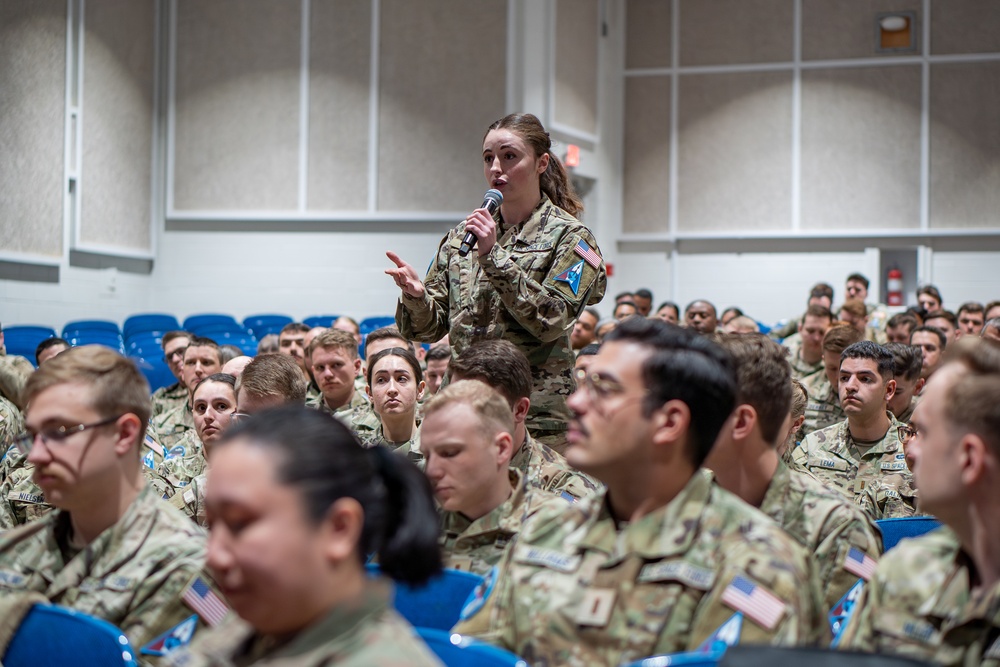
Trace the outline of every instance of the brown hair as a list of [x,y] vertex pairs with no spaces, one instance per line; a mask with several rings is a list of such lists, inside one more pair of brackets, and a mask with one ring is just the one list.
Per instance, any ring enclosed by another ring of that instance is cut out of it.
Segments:
[[808,393],[803,383],[795,378],[791,379],[792,393],[792,400],[790,412],[793,421],[804,415],[808,402]]
[[304,403],[307,390],[307,384],[297,363],[288,355],[276,353],[257,355],[245,368],[242,374],[237,379],[235,389],[237,394],[244,390],[248,395],[257,398],[272,396],[282,396],[286,403]]
[[762,334],[722,334],[719,339],[720,345],[729,352],[737,363],[737,405],[747,404],[753,407],[757,414],[762,437],[770,444],[775,445],[781,434],[781,428],[790,411],[792,403],[791,371],[784,349]]
[[984,375],[975,374],[960,378],[949,390],[944,402],[944,412],[948,420],[966,432],[974,433],[983,439],[991,449],[994,456],[1000,456],[1000,379],[996,374]]
[[856,317],[863,318],[867,317],[867,309],[865,305],[861,300],[853,299],[847,299],[839,310],[845,311]]
[[423,409],[423,416],[425,420],[431,415],[453,404],[467,404],[479,418],[483,426],[491,426],[493,431],[490,436],[502,431],[512,435],[514,431],[513,415],[505,398],[497,391],[488,385],[477,380],[462,380],[444,387],[427,402]]
[[566,171],[561,162],[551,150],[551,138],[537,117],[531,114],[509,114],[491,124],[486,132],[501,129],[507,129],[519,135],[534,151],[536,159],[545,154],[549,154],[549,164],[540,177],[540,189],[554,204],[574,217],[578,217],[583,210],[583,204],[575,191]]
[[166,345],[173,340],[180,338],[186,338],[190,339],[193,335],[183,330],[175,330],[164,333],[161,342],[161,347],[165,349]]
[[839,355],[849,346],[863,339],[863,334],[850,325],[844,324],[837,324],[830,328],[824,335],[822,349]]
[[449,372],[452,379],[480,380],[501,393],[507,400],[511,408],[520,398],[530,398],[532,389],[532,377],[530,364],[525,354],[509,341],[501,339],[493,339],[475,343],[452,360],[449,365]]

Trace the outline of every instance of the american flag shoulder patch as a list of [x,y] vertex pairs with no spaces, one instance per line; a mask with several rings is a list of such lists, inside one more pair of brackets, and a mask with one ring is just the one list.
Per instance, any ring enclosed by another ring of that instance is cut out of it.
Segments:
[[784,602],[768,591],[740,575],[736,575],[724,591],[721,600],[736,611],[741,612],[769,631],[774,629],[785,613],[785,606]]
[[212,627],[217,626],[225,618],[229,611],[227,604],[216,594],[201,576],[196,576],[188,586],[182,597],[184,602]]
[[598,268],[601,262],[601,258],[585,241],[581,239],[576,246],[574,250],[580,256],[591,266],[596,269]]
[[845,557],[843,565],[844,569],[868,582],[873,576],[877,563],[873,558],[855,547],[851,547]]

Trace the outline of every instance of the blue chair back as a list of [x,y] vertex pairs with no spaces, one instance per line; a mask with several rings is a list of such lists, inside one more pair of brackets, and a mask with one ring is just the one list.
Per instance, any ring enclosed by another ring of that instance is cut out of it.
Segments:
[[67,323],[64,327],[62,333],[62,337],[67,339],[75,334],[79,332],[89,332],[100,331],[114,334],[121,335],[121,331],[117,323],[104,320],[78,320]]
[[395,326],[396,322],[394,316],[378,316],[366,318],[359,323],[360,334],[365,335],[377,329],[388,326]]
[[311,328],[320,327],[325,327],[329,328],[341,316],[337,315],[316,315],[305,318],[302,322]]
[[246,317],[243,321],[243,326],[258,340],[264,336],[270,334],[278,334],[284,326],[294,321],[290,316],[273,314],[263,314]]
[[7,354],[25,356],[34,366],[35,362],[35,351],[39,343],[46,339],[57,336],[55,330],[49,327],[31,325],[7,326],[3,330]]
[[224,314],[212,313],[207,313],[203,314],[197,314],[189,316],[183,321],[183,329],[190,332],[195,333],[197,329],[215,325],[231,325],[240,326],[233,316]]
[[417,627],[416,632],[447,667],[528,667],[527,663],[516,655],[505,650],[474,639],[443,630]]
[[671,667],[675,666],[692,667],[714,667],[718,665],[726,650],[717,651],[703,652],[695,651],[653,656],[629,663],[623,667]]
[[121,336],[117,333],[97,330],[92,331],[78,331],[66,339],[72,346],[91,345],[93,344],[106,346],[124,355],[124,344]]
[[124,635],[117,627],[105,621],[74,610],[47,604],[35,604],[22,621],[2,658],[2,664],[6,667],[37,667],[41,665],[72,665],[76,667],[137,667],[135,653]]
[[130,354],[130,358],[136,365],[146,378],[150,386],[151,392],[155,392],[158,388],[167,387],[178,381],[167,364],[158,357],[143,358],[143,357]]
[[162,357],[163,353],[162,348],[162,334],[154,332],[140,332],[125,340],[125,347],[126,351],[129,355],[140,356],[145,358],[158,357]]
[[[394,593],[394,608],[413,625],[417,627],[450,630],[457,622],[462,609],[472,592],[484,580],[481,576],[462,571],[445,569],[442,573],[423,586],[418,587],[396,583]],[[377,565],[368,565],[369,574],[378,575],[380,571]]]
[[131,339],[135,334],[146,332],[151,332],[158,333],[161,337],[164,332],[175,330],[180,330],[181,327],[176,317],[168,314],[153,313],[131,315],[133,316],[127,317],[122,327],[123,336],[127,340]]
[[200,334],[215,341],[219,345],[234,345],[240,348],[245,355],[250,356],[256,355],[258,342],[254,337],[247,333],[242,331],[233,331],[222,329],[212,329]]
[[930,517],[905,517],[884,519],[875,521],[883,535],[883,550],[887,551],[897,545],[901,539],[919,536],[937,529],[942,524],[937,519]]

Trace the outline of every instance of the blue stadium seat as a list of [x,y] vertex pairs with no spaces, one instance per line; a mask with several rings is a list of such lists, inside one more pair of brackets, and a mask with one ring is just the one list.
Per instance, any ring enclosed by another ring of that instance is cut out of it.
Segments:
[[290,316],[274,314],[260,314],[246,317],[243,321],[244,327],[258,340],[264,336],[270,334],[278,334],[283,327],[294,321]]
[[154,332],[141,332],[127,339],[125,343],[125,347],[127,354],[146,358],[157,357],[162,357],[162,334]]
[[319,327],[325,327],[329,328],[341,315],[316,315],[308,317],[303,320],[303,323],[312,328]]
[[[456,570],[445,569],[442,573],[423,586],[418,587],[397,583],[395,587],[394,604],[396,610],[414,626],[444,630],[450,630],[459,619],[460,612],[473,591],[484,579],[478,575]],[[378,575],[380,571],[377,565],[368,565],[369,574]]]
[[883,550],[887,551],[897,545],[901,539],[919,536],[937,529],[941,524],[937,519],[930,517],[905,517],[884,519],[875,521],[883,535]]
[[162,387],[167,387],[178,381],[168,366],[161,358],[153,357],[144,358],[130,354],[129,357],[136,365],[146,378],[152,393]]
[[250,337],[251,335],[243,325],[235,322],[231,323],[222,323],[199,325],[188,329],[192,334],[203,337],[212,338],[217,335],[240,336]]
[[694,651],[653,656],[626,664],[624,667],[671,667],[675,666],[692,667],[716,667],[726,651],[715,651],[707,652]]
[[366,318],[359,323],[360,334],[365,335],[377,329],[388,326],[395,326],[396,322],[394,316],[378,316]]
[[7,354],[24,356],[33,364],[35,364],[35,351],[39,343],[44,340],[56,336],[56,332],[51,327],[28,325],[7,327],[3,328],[4,340]]
[[211,313],[200,314],[192,315],[186,318],[183,323],[183,329],[194,333],[196,329],[216,325],[233,325],[240,326],[233,316],[224,314]]
[[45,604],[35,604],[22,621],[2,658],[2,664],[6,667],[37,667],[43,665],[72,665],[76,667],[137,667],[135,653],[121,630],[106,621],[66,608]]
[[416,628],[417,633],[421,638],[447,667],[529,667],[526,662],[514,654],[486,643],[465,636],[431,628]]
[[82,332],[93,332],[98,331],[112,333],[121,336],[122,333],[117,323],[104,320],[78,320],[67,323],[64,327],[62,333],[62,337],[68,340],[71,337]]
[[155,313],[133,315],[125,319],[122,329],[123,336],[127,342],[136,334],[146,332],[152,332],[162,334],[169,331],[182,329],[179,323],[174,315]]
[[93,344],[106,346],[124,355],[124,344],[121,335],[117,333],[97,330],[91,331],[78,331],[69,337],[63,336],[73,346],[89,345]]

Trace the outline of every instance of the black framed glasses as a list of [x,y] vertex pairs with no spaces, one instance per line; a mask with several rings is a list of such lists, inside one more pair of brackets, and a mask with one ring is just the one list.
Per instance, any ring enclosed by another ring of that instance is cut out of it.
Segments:
[[37,439],[41,439],[42,443],[47,446],[56,445],[61,445],[66,439],[75,434],[114,423],[125,414],[122,414],[89,424],[82,424],[44,429],[36,433],[24,433],[16,437],[13,443],[21,453],[27,455],[31,450]]
[[913,439],[919,435],[919,431],[915,428],[909,425],[903,425],[897,426],[897,432],[900,442],[905,448]]

